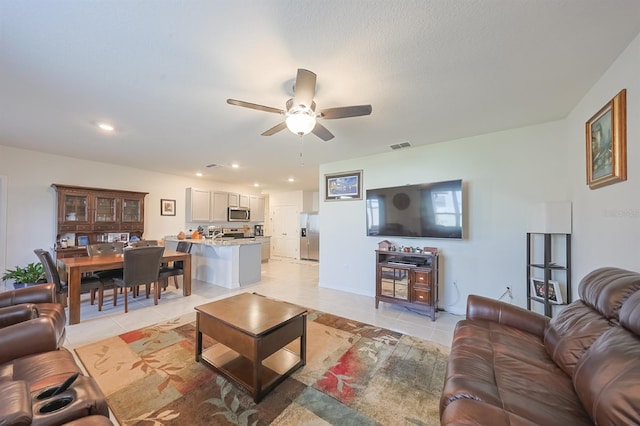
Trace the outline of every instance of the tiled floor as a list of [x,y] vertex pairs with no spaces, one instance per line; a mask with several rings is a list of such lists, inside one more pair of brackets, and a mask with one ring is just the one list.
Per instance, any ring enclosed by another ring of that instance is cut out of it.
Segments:
[[345,292],[318,287],[318,264],[314,262],[272,258],[269,262],[262,265],[262,278],[259,283],[232,290],[212,285],[196,280],[192,280],[192,296],[182,297],[182,289],[176,290],[171,279],[169,288],[163,293],[158,305],[154,307],[152,298],[148,299],[141,297],[130,299],[128,313],[124,315],[123,295],[119,295],[118,304],[115,308],[111,302],[111,291],[105,292],[105,304],[102,312],[98,312],[96,305],[91,306],[87,295],[82,295],[81,316],[81,323],[67,326],[67,348],[73,348],[111,336],[177,317],[194,311],[195,306],[242,292],[255,292],[282,300],[416,336],[450,346],[454,325],[462,317],[439,311],[435,322],[423,314],[417,313],[396,305],[381,303],[379,309],[375,309],[374,298]]

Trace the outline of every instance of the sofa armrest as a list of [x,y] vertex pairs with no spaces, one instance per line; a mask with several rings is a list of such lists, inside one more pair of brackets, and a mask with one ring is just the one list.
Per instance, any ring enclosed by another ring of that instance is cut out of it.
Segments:
[[40,317],[0,329],[0,357],[0,364],[25,356],[45,352],[57,350],[60,337],[51,319]]
[[524,309],[520,307],[493,299],[477,295],[469,295],[467,302],[467,319],[485,320],[516,328],[541,337],[542,338],[550,319],[543,315]]
[[45,283],[4,292],[0,293],[0,307],[4,307],[14,305],[26,303],[57,303],[56,296],[56,288],[54,283]]
[[2,328],[39,317],[39,313],[36,304],[21,304],[19,305],[9,306],[0,308],[0,328]]

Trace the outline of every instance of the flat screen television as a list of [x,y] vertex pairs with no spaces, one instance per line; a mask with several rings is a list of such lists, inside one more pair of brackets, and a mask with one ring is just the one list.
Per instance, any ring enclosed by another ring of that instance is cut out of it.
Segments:
[[366,190],[366,202],[367,236],[384,236],[463,239],[463,214],[462,179],[441,182],[426,183],[384,188],[370,189]]

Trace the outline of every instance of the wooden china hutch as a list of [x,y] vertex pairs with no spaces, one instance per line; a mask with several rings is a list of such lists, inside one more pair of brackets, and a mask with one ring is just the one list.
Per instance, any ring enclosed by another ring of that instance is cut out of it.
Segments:
[[69,248],[62,248],[58,246],[56,250],[57,258],[86,256],[86,244],[108,241],[110,234],[127,234],[141,238],[144,231],[144,198],[149,193],[98,188],[52,184],[57,194],[57,232],[56,241],[58,242],[66,235],[73,235],[73,240],[69,242]]

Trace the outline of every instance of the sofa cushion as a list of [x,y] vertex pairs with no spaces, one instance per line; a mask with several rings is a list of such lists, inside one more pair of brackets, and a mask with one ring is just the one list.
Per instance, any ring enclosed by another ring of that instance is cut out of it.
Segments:
[[640,418],[640,340],[638,336],[621,326],[612,328],[596,340],[582,357],[576,366],[573,380],[575,389],[582,403],[587,409],[595,424],[602,425],[625,425],[636,424]]
[[25,425],[31,425],[32,421],[32,411],[31,398],[28,389],[27,383],[23,381],[8,381],[4,382],[0,382],[0,395],[2,395],[2,404],[0,404],[0,424],[16,426]]
[[74,359],[72,354],[67,349],[62,349],[54,351],[46,352],[30,355],[15,359],[4,364],[0,365],[0,382],[7,379],[14,380],[22,380],[28,383],[31,392],[62,383],[73,374],[81,371]]
[[619,311],[622,305],[630,295],[640,290],[640,273],[612,267],[606,267],[597,269],[586,275],[581,281],[579,285],[579,291],[580,299],[586,304],[592,307],[607,319],[617,321],[619,316]]
[[550,323],[544,338],[546,350],[554,361],[567,375],[572,376],[577,362],[597,338],[612,327],[612,322],[606,319],[591,307],[579,300],[566,307],[555,316]]
[[568,375],[572,375],[578,361],[596,339],[612,327],[618,324],[620,310],[624,303],[629,297],[640,289],[640,274],[634,272],[612,267],[608,267],[595,270],[584,277],[579,284],[579,292],[581,299],[574,302],[558,313],[551,321],[545,333],[545,346],[550,356]]
[[584,424],[591,424],[590,419],[582,407],[573,389],[572,380],[551,359],[547,353],[541,338],[535,335],[490,321],[478,320],[462,320],[456,327],[447,369],[447,376],[441,400],[440,412],[445,413],[448,405],[460,399],[471,399],[506,411],[505,418],[527,418],[533,423],[549,425]]

